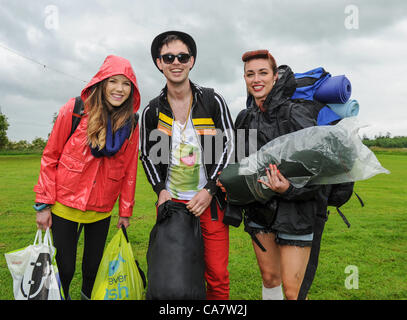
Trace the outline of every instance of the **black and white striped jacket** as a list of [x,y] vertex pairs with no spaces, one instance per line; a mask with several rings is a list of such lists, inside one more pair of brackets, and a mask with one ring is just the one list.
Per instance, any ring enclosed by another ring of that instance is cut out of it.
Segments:
[[[217,93],[212,89],[202,87],[190,82],[193,94],[193,102],[190,115],[194,128],[200,137],[202,155],[206,170],[207,182],[205,189],[208,189],[215,194],[217,190],[216,183],[218,173],[234,159],[234,133],[233,122],[229,110],[225,101],[222,96]],[[159,96],[152,100],[145,108],[142,113],[140,134],[141,140],[141,153],[140,157],[147,177],[158,197],[161,190],[165,189],[172,142],[171,138],[172,132],[172,124],[174,120],[173,114],[167,99],[167,87],[164,87]]]

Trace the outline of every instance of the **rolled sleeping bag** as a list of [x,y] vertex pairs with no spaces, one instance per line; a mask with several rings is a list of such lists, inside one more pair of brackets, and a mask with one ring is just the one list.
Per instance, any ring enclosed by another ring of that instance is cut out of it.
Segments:
[[199,219],[189,212],[185,204],[169,200],[160,205],[157,209],[157,221],[150,233],[149,243],[147,253],[147,272],[148,284],[146,294],[146,300],[204,300],[206,296],[205,281],[204,275],[205,271],[204,251],[203,238]]
[[315,91],[314,99],[324,103],[333,103],[333,104],[337,103],[342,104],[349,100],[352,91],[351,84],[348,78],[344,74],[339,76],[334,76],[329,78],[321,84],[319,88]]
[[333,111],[339,116],[342,118],[357,116],[359,112],[359,104],[357,100],[352,99],[343,104],[328,104],[328,107]]

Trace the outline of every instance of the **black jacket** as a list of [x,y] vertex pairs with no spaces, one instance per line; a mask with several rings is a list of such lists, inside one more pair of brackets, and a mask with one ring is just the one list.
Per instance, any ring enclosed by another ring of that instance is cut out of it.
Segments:
[[[191,82],[190,81],[193,94],[193,102],[190,115],[195,129],[200,137],[201,148],[206,171],[207,181],[205,188],[209,188],[214,193],[220,190],[216,185],[216,180],[220,171],[229,163],[233,156],[234,152],[233,123],[227,105],[222,96],[210,89],[201,87]],[[141,128],[140,132],[141,140],[141,160],[148,179],[158,196],[161,190],[165,189],[172,142],[171,138],[173,117],[172,111],[167,99],[167,87],[165,87],[159,96],[149,102],[143,111],[141,119]]]
[[[261,148],[266,143],[282,135],[308,127],[316,125],[316,117],[311,108],[305,103],[294,102],[290,99],[296,88],[296,84],[293,72],[288,66],[281,66],[278,68],[279,78],[263,104],[265,110],[263,113],[255,103],[253,97],[248,97],[248,108],[241,111],[236,118],[235,125],[235,129],[257,129],[257,150]],[[305,186],[302,188],[296,188],[290,185],[289,189],[283,194],[277,196],[272,199],[266,208],[261,204],[252,205],[246,212],[250,219],[265,226],[270,228],[274,231],[292,234],[307,234],[313,232],[313,228],[315,217],[318,212],[326,212],[326,195],[324,198],[324,187],[320,186]],[[273,216],[273,221],[268,221],[260,216],[256,217],[254,213],[261,211],[266,212],[264,216]],[[248,146],[246,146],[246,156],[248,156]],[[270,210],[275,211],[275,215],[271,212],[267,213]]]

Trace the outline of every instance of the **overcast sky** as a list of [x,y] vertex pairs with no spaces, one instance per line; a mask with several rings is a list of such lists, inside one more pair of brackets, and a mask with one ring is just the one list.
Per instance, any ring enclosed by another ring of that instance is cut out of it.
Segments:
[[[107,55],[114,54],[129,59],[136,73],[142,97],[142,108],[157,95],[165,83],[163,76],[155,67],[150,56],[151,42],[156,35],[166,30],[181,30],[193,36],[197,44],[198,53],[196,64],[190,75],[191,80],[203,86],[214,87],[227,101],[233,117],[243,108],[246,97],[241,56],[244,51],[264,48],[270,50],[279,64],[287,64],[296,72],[303,72],[321,66],[334,75],[346,75],[352,83],[352,99],[357,99],[360,105],[359,119],[370,126],[360,132],[369,136],[377,134],[407,135],[407,2],[403,0],[349,0],[207,0],[203,1],[181,0],[120,0],[85,1],[65,0],[0,0],[0,109],[9,119],[8,139],[15,141],[24,139],[30,141],[36,137],[46,138],[52,127],[52,117],[67,100],[80,94],[81,90],[97,71]],[[41,65],[20,56],[10,50],[41,63]]]

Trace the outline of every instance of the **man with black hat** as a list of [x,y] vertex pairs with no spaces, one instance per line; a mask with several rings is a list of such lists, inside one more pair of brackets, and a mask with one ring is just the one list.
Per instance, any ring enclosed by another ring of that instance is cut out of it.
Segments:
[[[149,102],[142,114],[141,125],[141,159],[147,177],[158,197],[157,207],[169,200],[185,203],[190,212],[199,217],[204,240],[205,274],[207,292],[206,299],[229,299],[229,276],[228,272],[229,238],[228,226],[222,222],[224,213],[220,207],[224,198],[216,184],[217,175],[232,159],[234,150],[233,133],[233,122],[224,98],[212,89],[200,87],[189,80],[189,73],[196,61],[197,51],[195,42],[191,36],[183,32],[175,31],[168,31],[157,36],[152,42],[151,51],[153,62],[166,78],[166,84],[159,96]],[[157,130],[162,139],[157,139]],[[168,143],[162,143],[166,139]]]

